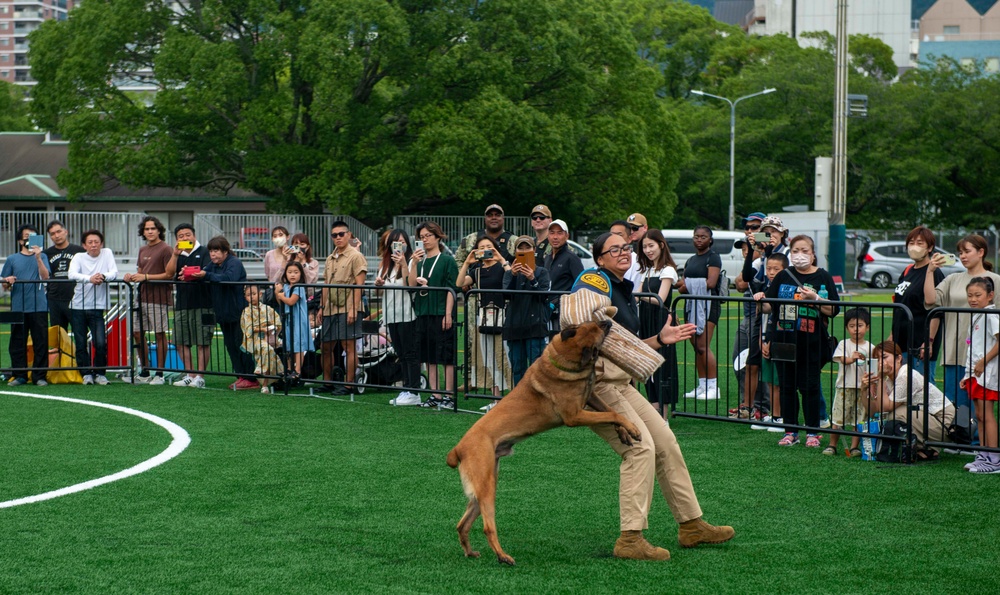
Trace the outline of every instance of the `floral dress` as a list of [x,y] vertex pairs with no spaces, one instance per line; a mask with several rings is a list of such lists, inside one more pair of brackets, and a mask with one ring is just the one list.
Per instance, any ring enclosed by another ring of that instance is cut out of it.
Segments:
[[254,373],[258,375],[279,375],[283,373],[284,368],[272,345],[274,338],[280,334],[282,327],[281,319],[274,309],[266,305],[260,303],[256,305],[248,305],[242,312],[240,322],[244,338],[241,348],[253,356],[255,363]]

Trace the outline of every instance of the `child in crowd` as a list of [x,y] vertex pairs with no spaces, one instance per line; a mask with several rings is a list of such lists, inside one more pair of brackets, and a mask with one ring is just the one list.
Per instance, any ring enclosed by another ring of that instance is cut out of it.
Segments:
[[[973,315],[969,337],[965,340],[969,346],[965,377],[960,382],[960,387],[966,390],[974,404],[978,423],[980,443],[985,448],[997,448],[998,442],[997,418],[994,409],[1000,395],[1000,375],[998,371],[998,352],[1000,345],[997,339],[1000,332],[1000,313],[994,307],[995,288],[992,279],[985,277],[975,277],[967,284],[967,295],[969,307],[980,311]],[[978,452],[974,461],[965,466],[969,471],[975,473],[1000,473],[1000,453]]]
[[294,384],[299,380],[305,353],[311,349],[313,341],[310,331],[306,291],[302,284],[305,278],[305,269],[298,261],[291,261],[286,266],[281,281],[275,285],[275,297],[283,306],[283,311],[287,322],[284,335],[284,345],[286,354],[294,354],[294,371],[290,375],[290,382]]
[[[763,355],[761,363],[761,381],[769,385],[770,397],[770,416],[762,417],[762,422],[773,422],[778,425],[771,426],[759,425],[752,425],[750,429],[765,430],[773,432],[783,432],[781,412],[780,393],[780,385],[776,367],[767,355]],[[782,271],[788,267],[788,259],[785,254],[776,252],[767,257],[765,264],[765,285],[758,292],[753,295],[753,299],[759,302],[764,299],[766,290],[775,277]],[[757,305],[758,313],[761,317],[761,322],[758,328],[762,331],[767,327],[769,314],[763,312],[760,304]],[[752,339],[763,342],[761,335]]]
[[277,376],[283,372],[284,368],[273,348],[277,335],[281,331],[282,323],[277,313],[270,307],[260,302],[260,289],[253,284],[245,287],[245,298],[248,304],[241,314],[240,322],[243,335],[242,349],[253,356],[255,364],[254,372],[257,376],[263,394],[269,394],[272,380],[260,376]]
[[[865,423],[867,418],[866,408],[861,399],[861,378],[866,371],[871,355],[872,345],[865,339],[870,326],[870,315],[868,311],[858,308],[852,308],[845,313],[845,320],[848,337],[840,341],[833,355],[833,361],[839,364],[838,376],[836,382],[832,426],[829,445],[823,452],[824,455],[836,455],[840,437],[835,431],[851,424],[856,429]],[[860,437],[852,436],[848,457],[861,457]]]

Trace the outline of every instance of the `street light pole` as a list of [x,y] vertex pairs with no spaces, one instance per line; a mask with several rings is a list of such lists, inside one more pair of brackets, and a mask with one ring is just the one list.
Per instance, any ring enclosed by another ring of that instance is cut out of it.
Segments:
[[730,129],[730,163],[729,186],[729,197],[728,228],[730,231],[734,230],[735,222],[734,188],[735,170],[735,128],[736,106],[740,101],[754,97],[771,93],[777,90],[774,88],[767,88],[760,92],[738,98],[734,101],[724,97],[715,95],[699,90],[692,90],[691,93],[695,95],[710,97],[724,101],[730,104],[731,108]]

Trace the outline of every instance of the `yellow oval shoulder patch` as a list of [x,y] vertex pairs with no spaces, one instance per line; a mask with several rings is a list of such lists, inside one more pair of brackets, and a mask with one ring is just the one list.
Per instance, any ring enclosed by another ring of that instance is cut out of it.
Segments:
[[607,280],[601,275],[593,273],[586,273],[581,276],[579,280],[580,283],[593,287],[602,293],[609,293],[610,289]]

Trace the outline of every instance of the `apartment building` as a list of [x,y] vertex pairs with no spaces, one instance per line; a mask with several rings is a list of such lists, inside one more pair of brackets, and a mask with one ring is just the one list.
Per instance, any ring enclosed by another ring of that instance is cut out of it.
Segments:
[[0,0],[0,80],[21,85],[32,85],[36,83],[31,76],[27,53],[29,43],[28,35],[39,27],[46,19],[65,20],[74,4],[74,0]]

